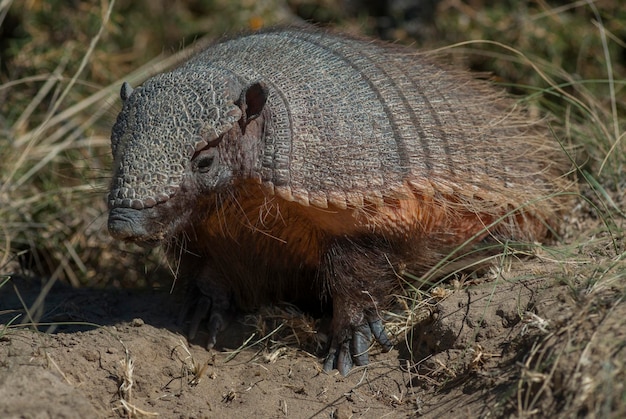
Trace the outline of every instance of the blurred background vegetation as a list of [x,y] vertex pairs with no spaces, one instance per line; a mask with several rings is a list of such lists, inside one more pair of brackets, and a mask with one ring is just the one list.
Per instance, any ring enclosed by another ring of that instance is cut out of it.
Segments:
[[55,0],[5,0],[0,2],[0,273],[58,280],[76,286],[168,286],[167,264],[157,250],[150,252],[111,241],[106,231],[106,193],[111,161],[107,138],[119,107],[118,91],[123,79],[135,84],[181,60],[181,49],[229,34],[270,26],[310,23],[411,45],[423,49],[433,49],[473,40],[490,41],[468,43],[449,49],[449,59],[462,66],[491,74],[494,80],[537,105],[536,110],[551,115],[555,132],[564,143],[573,144],[579,162],[595,192],[588,195],[604,197],[607,216],[625,207],[626,174],[625,104],[626,52],[626,8],[621,0],[576,1],[396,0]]

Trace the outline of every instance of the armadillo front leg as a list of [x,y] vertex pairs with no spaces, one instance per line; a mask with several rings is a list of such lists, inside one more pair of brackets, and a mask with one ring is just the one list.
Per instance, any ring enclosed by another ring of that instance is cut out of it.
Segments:
[[213,348],[217,340],[217,334],[226,327],[232,316],[231,311],[231,302],[230,293],[217,284],[216,276],[221,275],[209,266],[205,264],[196,274],[189,278],[190,282],[187,286],[187,295],[184,302],[178,317],[178,323],[181,324],[186,320],[190,312],[192,312],[190,325],[187,334],[189,340],[193,340],[196,336],[204,320],[206,322],[209,337],[206,345],[207,349]]
[[333,299],[333,319],[332,323],[333,333],[331,347],[324,363],[324,370],[329,371],[335,368],[343,375],[347,374],[354,365],[360,366],[369,364],[368,350],[373,338],[387,351],[391,349],[392,345],[384,330],[379,309],[385,299],[391,296],[395,280],[385,252],[373,245],[380,245],[379,238],[369,237],[356,241],[346,238],[336,241],[326,255],[325,267],[327,284]]

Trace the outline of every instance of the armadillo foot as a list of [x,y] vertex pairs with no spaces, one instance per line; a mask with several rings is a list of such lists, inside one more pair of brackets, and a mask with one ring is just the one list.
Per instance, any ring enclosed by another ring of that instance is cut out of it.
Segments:
[[328,372],[336,368],[343,376],[347,375],[354,365],[359,366],[363,366],[369,364],[369,359],[368,352],[372,337],[382,346],[385,352],[391,350],[392,345],[383,327],[382,321],[378,318],[367,323],[347,328],[335,334],[328,354],[324,362],[324,370]]
[[190,311],[193,310],[190,325],[187,334],[189,340],[194,340],[204,320],[208,320],[206,323],[209,335],[206,348],[210,349],[214,347],[217,340],[217,334],[227,326],[227,312],[229,307],[228,300],[225,296],[220,296],[219,292],[212,293],[208,295],[202,292],[198,298],[199,290],[197,287],[190,287],[187,297],[179,314],[178,319],[178,324],[182,325],[186,319]]

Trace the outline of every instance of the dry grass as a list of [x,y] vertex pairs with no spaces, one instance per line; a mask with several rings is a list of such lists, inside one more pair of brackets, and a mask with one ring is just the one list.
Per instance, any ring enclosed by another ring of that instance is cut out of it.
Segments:
[[135,362],[127,348],[125,351],[125,358],[119,362],[121,370],[120,384],[118,389],[119,403],[113,410],[126,417],[131,418],[155,417],[160,415],[155,412],[151,412],[140,408],[131,402],[133,398],[134,374],[134,368]]
[[533,312],[521,318],[525,324],[522,330],[524,337],[523,347],[527,349],[527,354],[519,365],[520,371],[516,391],[516,412],[520,417],[549,412],[570,416],[583,415],[589,417],[622,417],[625,411],[623,402],[626,392],[623,385],[626,375],[623,362],[626,357],[624,345],[624,315],[626,307],[623,303],[626,288],[623,281],[626,276],[624,265],[624,253],[599,262],[597,254],[606,251],[607,239],[595,241],[593,253],[562,261],[555,260],[550,263],[558,270],[554,276],[569,287],[569,292],[555,305],[542,307],[542,318]]

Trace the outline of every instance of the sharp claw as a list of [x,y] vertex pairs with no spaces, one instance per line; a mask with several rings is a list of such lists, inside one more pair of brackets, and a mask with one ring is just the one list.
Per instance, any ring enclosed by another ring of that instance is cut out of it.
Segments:
[[391,350],[393,346],[384,329],[382,320],[377,318],[357,326],[350,327],[334,337],[330,349],[323,366],[324,371],[329,372],[336,368],[343,376],[347,375],[354,365],[359,366],[363,366],[369,364],[369,346],[373,337],[379,342],[385,352]]
[[383,351],[386,352],[390,351],[393,347],[393,345],[389,339],[384,329],[383,323],[381,319],[377,319],[369,322],[369,327],[374,337],[379,344],[383,347]]
[[207,349],[212,349],[217,341],[217,336],[219,332],[223,330],[225,323],[224,319],[221,313],[217,312],[212,312],[212,313],[209,319],[208,324],[209,337],[206,345]]
[[344,376],[346,376],[353,366],[352,356],[350,348],[350,343],[352,339],[348,338],[341,340],[334,337],[328,354],[324,362],[323,369],[325,372],[329,372],[336,368]]
[[336,362],[336,367],[339,371],[342,376],[346,376],[353,367],[353,363],[352,356],[350,350],[350,340],[345,340],[341,344],[338,354]]
[[351,352],[354,358],[354,363],[358,366],[367,365],[369,361],[368,352],[369,346],[372,339],[372,332],[368,324],[362,324],[353,330],[351,342]]
[[324,362],[323,369],[326,372],[330,372],[336,368],[337,354],[336,356],[337,350],[335,346],[335,342],[333,342],[330,349],[328,354]]
[[188,338],[191,340],[194,339],[200,327],[201,322],[208,314],[212,304],[210,298],[205,296],[201,296],[198,300],[191,322],[190,327],[188,334]]

